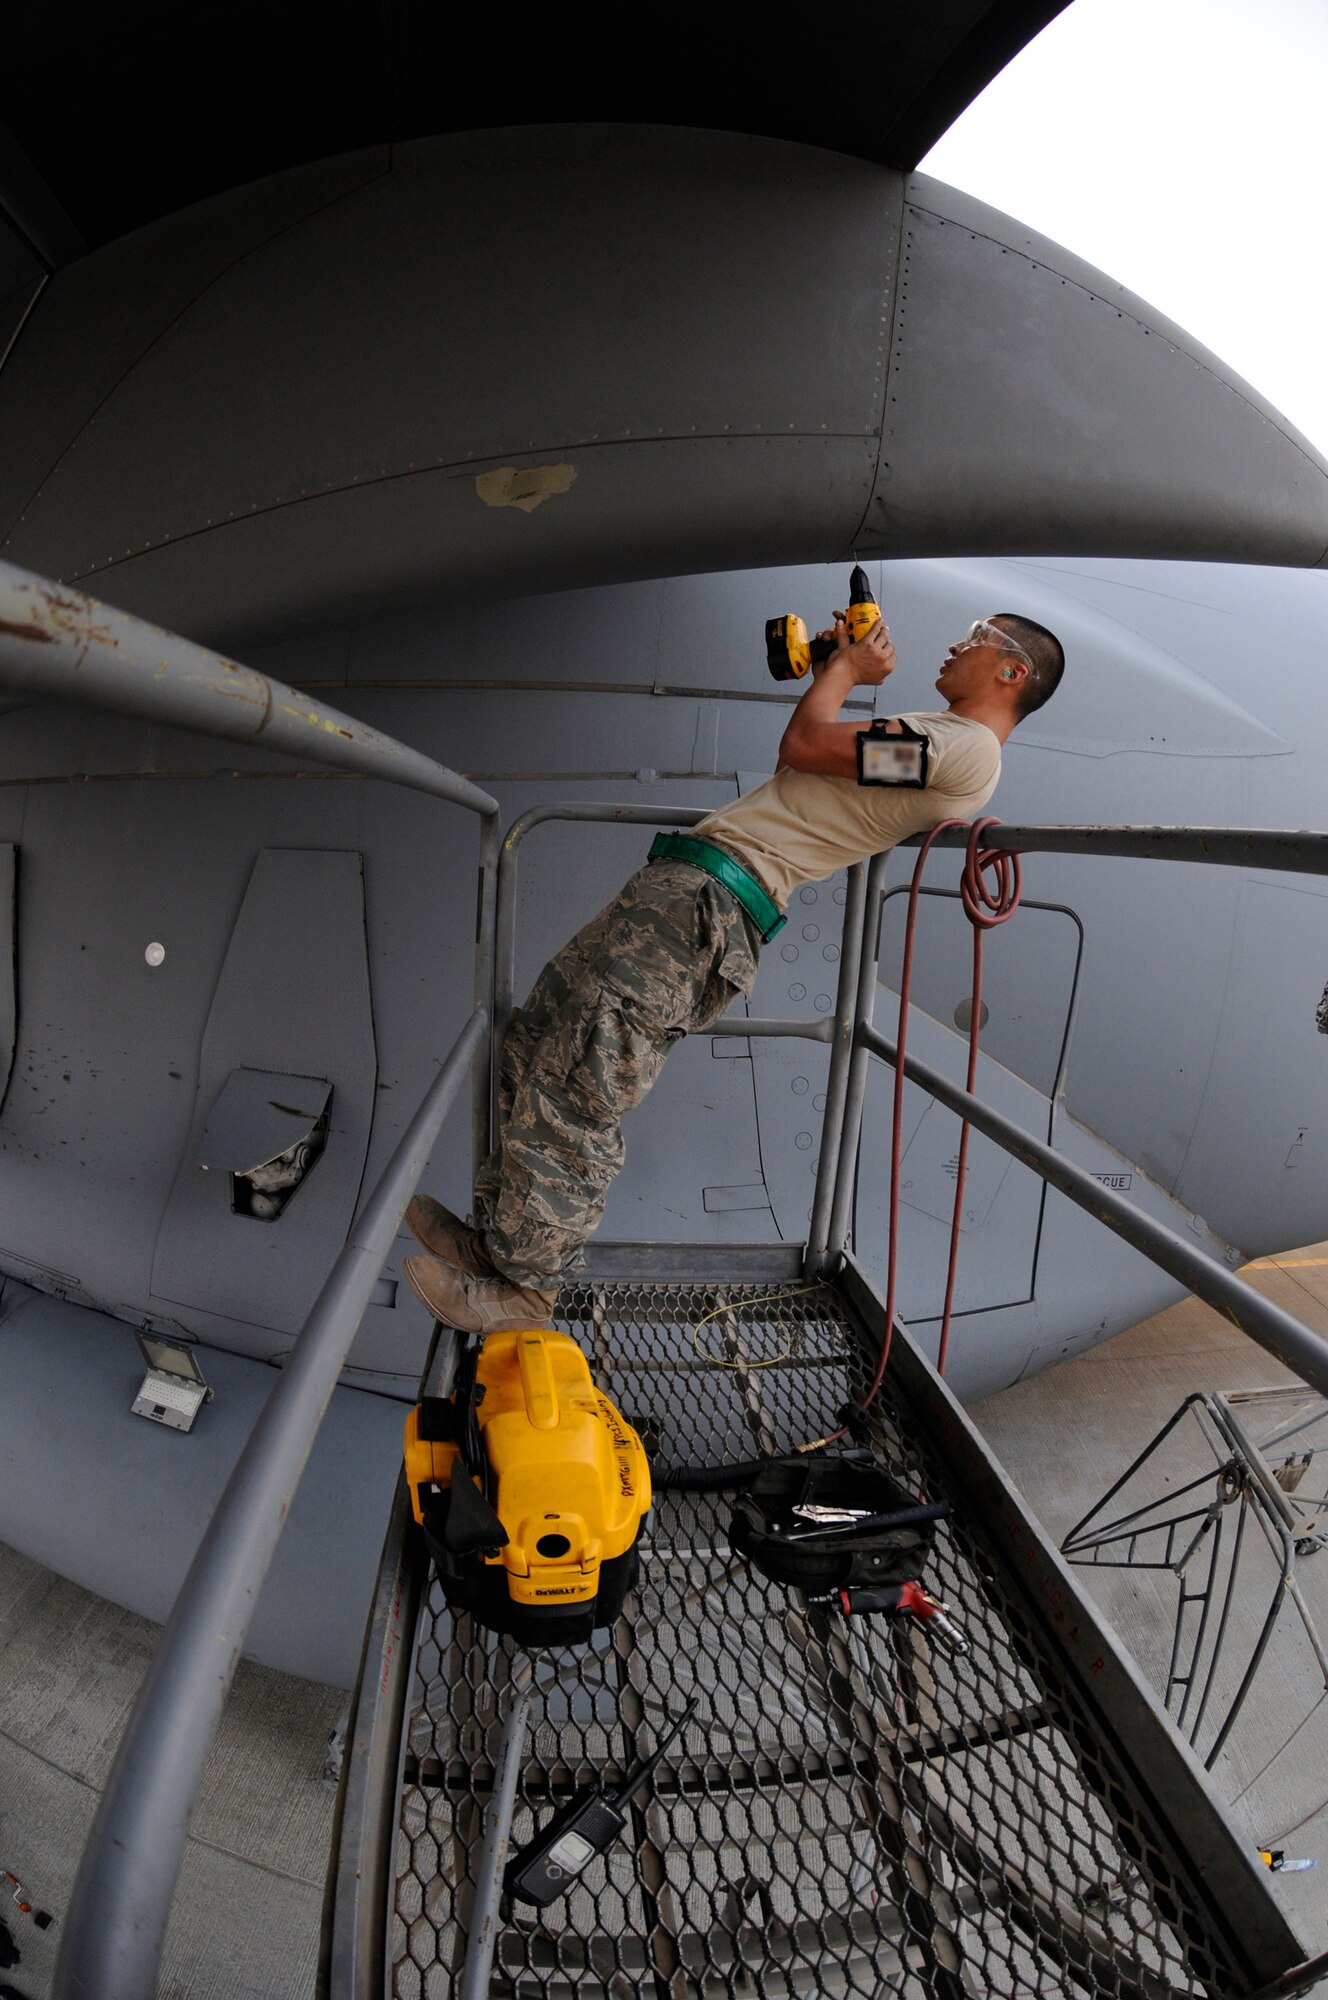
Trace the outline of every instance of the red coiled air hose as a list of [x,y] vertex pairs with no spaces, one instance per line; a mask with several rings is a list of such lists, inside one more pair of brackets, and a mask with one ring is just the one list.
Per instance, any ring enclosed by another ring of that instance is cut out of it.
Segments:
[[[961,903],[973,930],[973,967],[966,1090],[975,1090],[981,1018],[984,932],[1008,920],[1019,906],[1022,885],[1020,857],[1010,851],[981,846],[984,833],[1003,822],[991,815],[970,824],[958,819],[941,820],[926,836],[919,851],[910,883],[900,987],[892,1123],[885,1324],[876,1372],[860,1407],[869,1408],[878,1392],[888,1366],[895,1312],[899,1193],[902,1147],[902,1122],[906,1043],[919,893],[927,857],[938,836],[947,830],[968,826],[969,834],[960,884]],[[948,1351],[970,1128],[964,1120],[961,1130],[946,1285],[937,1362],[938,1373],[944,1374]],[[843,1424],[820,1443],[835,1443],[846,1434],[848,1426]],[[985,878],[990,871],[994,883],[990,889]]]

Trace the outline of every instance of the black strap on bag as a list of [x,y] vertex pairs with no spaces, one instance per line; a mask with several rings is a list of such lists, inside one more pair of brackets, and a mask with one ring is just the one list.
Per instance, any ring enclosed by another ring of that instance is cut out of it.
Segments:
[[425,1397],[420,1404],[420,1437],[457,1443],[461,1449],[448,1488],[421,1500],[426,1544],[444,1581],[456,1575],[457,1565],[477,1556],[495,1554],[509,1539],[499,1516],[485,1495],[485,1459],[475,1410],[483,1392],[476,1379],[481,1341],[472,1337],[461,1343],[452,1398]]
[[[948,1501],[919,1503],[876,1463],[855,1458],[795,1455],[768,1461],[746,1491],[736,1496],[728,1528],[733,1548],[770,1580],[815,1595],[851,1586],[902,1582],[916,1577],[931,1548],[937,1523],[951,1512]],[[818,1508],[850,1517],[840,1521],[824,1519]]]

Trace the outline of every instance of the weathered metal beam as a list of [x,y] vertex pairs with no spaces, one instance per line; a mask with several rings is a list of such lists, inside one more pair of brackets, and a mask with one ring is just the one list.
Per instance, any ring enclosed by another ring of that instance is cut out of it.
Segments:
[[[1047,852],[1189,862],[1318,874],[1328,873],[1328,831],[1177,826],[1019,825],[1000,824],[992,826],[983,834],[983,846],[1022,853]],[[957,829],[936,835],[935,847],[964,848],[968,843],[967,829]],[[900,845],[916,847],[922,843],[919,835]]]
[[48,700],[68,700],[165,726],[176,727],[383,779],[465,807],[486,817],[498,814],[498,802],[466,779],[428,757],[285,684],[34,573],[0,561],[0,689]]

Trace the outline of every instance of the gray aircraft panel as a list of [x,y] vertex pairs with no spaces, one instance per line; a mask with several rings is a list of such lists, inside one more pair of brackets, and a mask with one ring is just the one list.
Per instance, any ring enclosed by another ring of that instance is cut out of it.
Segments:
[[[634,693],[602,692],[588,674],[582,697],[573,708],[557,685],[496,692],[470,689],[411,691],[358,687],[345,690],[344,709],[385,728],[411,720],[430,741],[444,747],[515,816],[537,802],[533,789],[547,782],[565,788],[567,783],[601,783],[600,773],[623,773],[631,783],[644,768],[666,776],[714,771],[716,747],[713,730],[698,743],[699,704],[695,700],[653,697],[647,683]],[[754,726],[777,738],[784,721],[781,710],[762,707]],[[539,653],[524,652],[520,658],[536,671],[530,678],[542,681]]]
[[[364,155],[328,169],[323,206],[309,202],[314,182],[218,199],[192,219],[200,238],[227,235],[229,259],[194,252],[192,292],[172,277],[189,225],[177,216],[87,259],[47,289],[0,383],[0,421],[17,405],[27,428],[3,511],[9,556],[205,639],[235,644],[399,607],[425,594],[498,595],[845,555],[1085,549],[1316,564],[1328,548],[1328,476],[1319,456],[1236,376],[1143,303],[1048,240],[938,183],[786,142],[669,128],[581,128],[464,133],[403,148],[375,179]],[[105,316],[119,363],[111,378],[70,352]]]
[[[233,1354],[201,1349],[203,1368],[214,1391],[187,1436],[131,1414],[144,1365],[131,1330],[97,1313],[8,1282],[0,1302],[0,1352],[7,1392],[0,1400],[0,1506],[5,1540],[23,1553],[103,1596],[161,1622],[169,1611],[204,1528],[275,1378],[271,1368]],[[401,1459],[401,1403],[342,1387],[335,1391],[303,1481],[294,1498],[246,1647],[249,1656],[292,1673],[346,1688],[352,1684],[387,1512]]]
[[681,1049],[647,1102],[623,1123],[629,1166],[611,1188],[601,1232],[606,1240],[725,1242],[748,1243],[780,1240],[764,1184],[763,1150],[757,1125],[749,1063],[715,1061],[709,1038],[700,1038]]
[[[1244,883],[1240,911],[1240,944],[1250,966],[1266,968],[1264,977],[1227,981],[1221,1022],[1206,1090],[1175,1185],[1178,1197],[1239,1239],[1251,1256],[1283,1249],[1281,1216],[1287,1181],[1304,1183],[1308,1200],[1320,1202],[1328,1173],[1328,1043],[1316,1022],[1316,1011],[1328,980],[1328,887],[1316,878],[1269,876]],[[1237,1188],[1228,1169],[1234,1134],[1239,1133],[1245,1168]]]
[[[1323,586],[1293,576],[1258,578],[1239,565],[1199,564],[1184,566],[1109,560],[1040,560],[1025,556],[1006,565],[1010,575],[1028,579],[1033,588],[1050,588],[1065,605],[1086,608],[1084,631],[1102,633],[1109,625],[1126,632],[1152,656],[1182,662],[1191,674],[1237,699],[1271,727],[1270,700],[1275,702],[1278,723],[1283,732],[1313,689],[1313,681],[1297,673],[1273,675],[1277,663],[1308,664],[1304,645],[1316,636],[1302,608],[1320,602]],[[1322,645],[1308,659],[1323,657]]]
[[[993,1231],[1001,1240],[1002,1276],[993,1284],[989,1274],[976,1269],[977,1260],[969,1255],[970,1296],[965,1305],[1007,1302],[993,1296],[1018,1268],[1021,1251],[1027,1249],[1030,1264],[1027,1290],[1032,1290],[1032,1255],[1034,1234],[1016,1218],[1013,1224],[1002,1196],[1005,1182],[1014,1164],[1006,1153],[974,1134],[969,1147],[960,1222],[961,1239],[989,1227],[994,1206],[1000,1201],[999,1220]],[[947,1243],[951,1226],[959,1148],[958,1127],[939,1105],[928,1104],[902,1152],[900,1175],[900,1206],[945,1224]]]
[[[975,1133],[970,1140],[971,1185],[967,1185],[955,1298],[956,1312],[989,1312],[1033,1296],[1042,1189],[1037,1178]],[[898,1308],[907,1320],[923,1322],[940,1313],[945,1288],[959,1135],[959,1120],[912,1085],[906,1087],[900,1190],[901,1208]],[[868,1087],[856,1212],[856,1242],[874,1273],[884,1273],[893,1073],[873,1062]],[[1027,1129],[1046,1133],[1048,1108],[1041,1093],[990,1058],[980,1059],[979,1094]],[[967,1040],[919,1010],[909,1026],[910,1051],[962,1083],[967,1065]],[[893,1007],[881,1006],[881,1031],[894,1035]]]
[[386,169],[385,147],[333,158],[236,190],[220,200],[167,217],[154,227],[154,253],[145,264],[135,238],[118,241],[64,266],[53,278],[42,301],[53,309],[32,320],[4,369],[4,426],[6,449],[0,461],[0,520],[14,521],[41,487],[53,464],[52,441],[60,452],[117,387],[234,262]]
[[[1316,500],[1323,461],[1278,412],[1178,327],[1061,246],[1001,219],[983,203],[918,174],[909,181],[894,328],[883,466],[860,541],[894,555],[972,550],[1018,554],[1046,545],[1040,524],[1049,516],[1074,521],[1077,545],[1100,556],[1147,548],[1156,555],[1205,558],[1222,551],[1242,561],[1321,563],[1328,549]],[[1216,465],[1229,454],[1265,502],[1229,542],[1228,497]],[[1001,493],[1000,520],[991,511],[992,490]],[[1120,475],[1146,466],[1143,480]]]
[[[0,275],[0,366],[4,365],[3,358],[12,348],[41,291],[41,274],[38,266],[32,276],[14,285],[8,285]],[[0,225],[0,244],[2,244],[2,225]],[[3,251],[0,247],[0,261],[3,261]]]
[[[153,1244],[178,1164],[188,1148],[201,1038],[256,850],[272,844],[312,850],[366,835],[379,864],[370,870],[368,906],[377,997],[387,1034],[370,1171],[376,1171],[412,1113],[468,1004],[464,990],[447,991],[458,954],[468,965],[474,906],[474,867],[458,872],[444,832],[459,816],[385,787],[303,782],[293,774],[287,782],[127,777],[120,783],[33,786],[28,794],[21,970],[24,1047],[0,1125],[5,1248],[21,1260],[78,1280],[78,1295],[133,1316],[181,1317],[178,1307],[152,1307],[147,1280]],[[176,769],[185,738],[168,748],[148,732],[126,731],[104,761],[132,773],[154,763]],[[288,1000],[266,979],[247,996],[242,1038],[249,1059]],[[387,1315],[406,1372],[417,1375],[428,1320],[405,1308]],[[252,1346],[253,1334],[214,1316],[197,1322],[211,1337]],[[340,1236],[297,1276],[302,1293],[321,1282]],[[316,1200],[323,1161],[280,1224],[256,1226],[281,1234],[307,1196]],[[63,759],[55,713],[47,711],[46,762]],[[423,875],[408,865],[427,837],[435,856]],[[166,962],[150,969],[143,949],[164,940]],[[295,1038],[305,1051],[323,1032],[316,1021]],[[96,1202],[79,1200],[77,1188],[97,1184]],[[22,802],[22,790],[4,788],[0,800]],[[299,1068],[285,1053],[267,1066]],[[266,1333],[257,1351],[271,1352],[275,1339]],[[448,950],[448,933],[467,942]]]
[[16,1034],[16,882],[17,848],[11,843],[0,843],[0,1108],[7,1092],[13,1068]]
[[31,246],[13,226],[4,210],[0,206],[0,357],[5,353],[14,329],[21,320],[35,291],[48,273],[46,267]]
[[[840,155],[719,134],[547,130],[483,139],[467,133],[395,149],[391,174],[370,180],[220,271],[67,452],[42,501],[62,512],[111,480],[123,491],[144,546],[155,546],[219,520],[386,476],[620,440],[824,431],[833,438],[872,437],[880,423],[882,333],[902,181]],[[867,258],[870,284],[783,283],[766,265],[771,197],[777,191],[784,249],[792,272],[847,271]],[[232,384],[235,397],[208,410],[199,405],[199,379]],[[513,337],[538,340],[541,366],[513,371]],[[108,560],[101,538],[70,551],[81,573]],[[670,364],[659,335],[686,325],[691,335]],[[176,440],[184,428],[196,436],[202,457],[181,465]],[[307,347],[310,303],[317,297],[323,329],[316,353]],[[593,336],[593,381],[572,342]],[[822,361],[813,387],[802,364],[810,351]],[[778,338],[770,340],[772,288],[778,291]],[[285,474],[298,463],[301,482],[291,491]],[[651,227],[640,226],[647,187]]]
[[[11,1086],[0,1114],[0,1177],[5,1251],[71,1278],[70,1291],[106,1305],[146,1304],[145,1228],[149,1217],[159,1218],[188,1121],[197,1042],[235,907],[158,817],[161,795],[128,813],[123,787],[39,785],[3,794],[24,807],[17,965],[20,1042]],[[196,786],[190,799],[192,834],[204,844],[223,803]],[[164,934],[170,949],[159,972],[145,963],[145,948]],[[203,887],[212,892],[207,925],[189,920]],[[78,1186],[98,1189],[94,1201],[79,1201]],[[189,928],[188,949],[176,945]]]
[[[665,694],[698,689],[730,694],[758,706],[796,702],[797,685],[778,686],[761,672],[760,628],[752,625],[752,591],[761,572],[737,585],[728,574],[657,578],[547,595],[453,602],[441,618],[437,606],[267,644],[254,654],[272,674],[304,688],[347,689],[366,683],[406,690],[414,703],[427,689],[456,689],[481,700],[489,689],[523,693],[541,684],[561,693],[622,689]],[[847,572],[828,572],[823,564],[803,563],[768,569],[768,617],[799,606],[816,628],[830,617]],[[869,569],[880,585],[886,567],[867,558]]]
[[[982,1049],[1049,1096],[1057,1079],[1081,950],[1081,930],[1073,913],[1036,906],[1029,890],[1021,903],[1016,930],[1005,924],[984,934]],[[973,932],[955,892],[939,888],[934,893],[924,889],[919,905],[912,987],[915,1001],[942,1023],[967,1031],[972,974]],[[897,881],[885,897],[879,964],[881,982],[877,1003],[884,1032],[894,1034],[908,897],[904,881]],[[1030,952],[1037,956],[1040,977],[1033,991],[1025,972]]]
[[[372,478],[352,473],[338,489],[260,508],[256,501],[223,522],[212,516],[151,549],[91,552],[87,569],[48,560],[66,549],[66,524],[37,509],[0,544],[7,558],[22,562],[39,553],[48,572],[65,567],[69,579],[171,628],[189,622],[196,637],[233,651],[327,618],[332,611],[353,619],[370,619],[384,606],[420,602],[441,587],[483,589],[499,602],[516,593],[731,564],[824,561],[846,554],[870,494],[876,443],[811,437],[691,438],[579,446],[573,461],[560,443],[533,453]],[[507,499],[489,500],[479,482],[510,467],[545,490],[531,514]],[[131,500],[107,492],[95,507],[98,523]]]
[[[213,997],[199,1049],[193,1113],[155,1245],[151,1276],[152,1297],[189,1325],[195,1312],[296,1334],[348,1234],[358,1204],[374,1104],[377,1067],[366,947],[362,858],[358,853],[265,850],[258,853]],[[279,1216],[272,1222],[234,1211],[230,1173],[202,1166],[203,1138],[227,1081],[242,1071],[276,1071],[292,1079],[285,1097],[301,1104],[311,1078],[331,1088],[326,1148]]]
[[195,1158],[199,1168],[246,1175],[252,1167],[266,1165],[314,1134],[328,1107],[333,1085],[326,1080],[242,1067],[231,1072],[212,1105]]
[[[1103,863],[1095,881],[1086,871],[1030,870],[1030,893],[1053,901],[1075,894],[1086,915],[1081,995],[1066,1084],[1068,1109],[1138,1162],[1159,1185],[1173,1188],[1183,1159],[1186,1138],[1203,1098],[1233,947],[1238,884],[1217,875],[1173,886],[1171,896],[1145,893],[1146,863]],[[1159,1025],[1168,1021],[1184,1021],[1183,1030]],[[1113,1067],[1103,1061],[1106,1050],[1112,1051]]]

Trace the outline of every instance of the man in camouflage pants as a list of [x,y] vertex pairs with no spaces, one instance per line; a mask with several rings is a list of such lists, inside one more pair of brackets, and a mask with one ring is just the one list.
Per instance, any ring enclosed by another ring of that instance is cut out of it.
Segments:
[[[562,1275],[578,1266],[625,1152],[619,1121],[646,1095],[674,1043],[711,1025],[754,981],[761,943],[782,923],[778,905],[799,881],[821,878],[945,817],[969,815],[986,802],[999,774],[1001,745],[1016,723],[1054,691],[1064,659],[1054,635],[1014,614],[996,614],[951,647],[936,685],[950,703],[945,714],[868,723],[837,720],[853,685],[879,685],[894,666],[895,650],[882,624],[853,645],[837,622],[838,649],[815,675],[784,735],[776,777],[693,829],[699,839],[662,838],[655,847],[688,847],[693,857],[653,859],[546,967],[507,1032],[500,1069],[497,1144],[476,1177],[473,1228],[425,1194],[411,1202],[406,1219],[428,1253],[405,1260],[407,1280],[438,1319],[480,1335],[509,1325],[547,1323]],[[921,775],[870,777],[861,740],[868,733],[880,743],[886,771],[906,740]]]
[[464,1302],[442,1289],[426,1258],[409,1259],[407,1274],[423,1298],[452,1324],[469,1303],[480,1323],[468,1330],[488,1331],[484,1284],[502,1273],[523,1297],[513,1309],[544,1318],[555,1303],[557,1275],[579,1263],[582,1245],[602,1216],[607,1191],[624,1158],[620,1119],[645,1097],[675,1042],[712,1024],[755,979],[761,940],[757,926],[722,886],[686,863],[664,860],[644,868],[546,967],[507,1030],[499,1073],[498,1142],[476,1176],[473,1234],[426,1195],[412,1203],[408,1218],[419,1239],[449,1260],[464,1252],[474,1297]]

